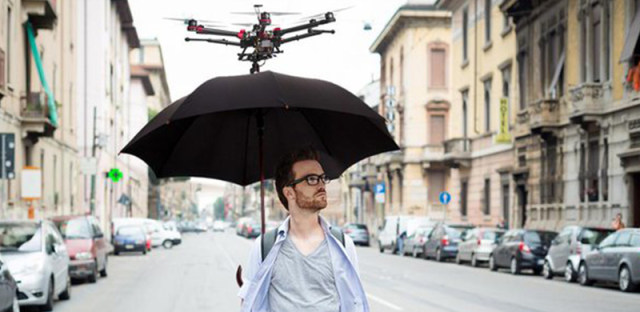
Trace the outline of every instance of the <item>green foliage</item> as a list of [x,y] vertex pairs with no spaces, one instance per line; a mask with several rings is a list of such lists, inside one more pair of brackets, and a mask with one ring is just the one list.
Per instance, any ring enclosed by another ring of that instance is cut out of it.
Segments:
[[224,217],[224,212],[225,208],[224,201],[222,197],[218,197],[214,204],[214,219],[218,220],[219,219],[223,219]]

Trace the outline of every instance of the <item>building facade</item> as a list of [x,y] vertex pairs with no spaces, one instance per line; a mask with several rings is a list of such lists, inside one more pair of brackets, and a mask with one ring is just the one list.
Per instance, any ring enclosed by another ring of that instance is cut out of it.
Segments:
[[384,202],[380,207],[378,219],[382,220],[385,215],[411,214],[416,215],[427,215],[437,218],[443,218],[443,210],[438,201],[438,194],[446,189],[449,181],[449,170],[443,165],[444,142],[451,117],[451,103],[449,95],[451,73],[450,62],[451,14],[432,5],[426,5],[410,2],[398,9],[369,50],[381,56],[380,83],[381,91],[378,112],[388,120],[389,130],[400,147],[400,151],[389,153],[374,157],[370,165],[362,169],[369,185],[384,184],[385,189]]
[[449,221],[478,225],[493,226],[502,222],[509,223],[513,187],[510,174],[513,160],[512,143],[510,132],[515,115],[512,105],[517,99],[513,66],[515,59],[515,33],[509,19],[502,14],[497,1],[486,0],[472,1],[446,1],[438,1],[438,7],[452,12],[451,63],[452,80],[451,84],[451,115],[455,117],[450,121],[449,134],[444,147],[444,157],[446,166],[451,169],[450,184],[451,202],[448,206],[447,217]]

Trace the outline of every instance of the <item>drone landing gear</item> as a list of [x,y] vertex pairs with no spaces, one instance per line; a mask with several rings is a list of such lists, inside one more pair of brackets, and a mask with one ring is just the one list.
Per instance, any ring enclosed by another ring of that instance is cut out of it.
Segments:
[[250,74],[252,74],[260,72],[260,67],[258,63],[254,61],[252,64],[252,67],[250,71]]

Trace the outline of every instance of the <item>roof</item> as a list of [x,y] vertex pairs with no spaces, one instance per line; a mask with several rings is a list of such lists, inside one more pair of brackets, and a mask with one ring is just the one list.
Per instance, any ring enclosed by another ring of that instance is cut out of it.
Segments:
[[401,19],[416,18],[420,19],[443,18],[450,18],[452,14],[448,11],[438,9],[435,5],[415,4],[410,3],[400,7],[388,22],[371,46],[369,50],[373,53],[380,53],[385,50],[387,46],[393,39],[396,33],[404,27],[401,22]]
[[119,18],[121,24],[121,28],[125,33],[130,48],[138,48],[140,45],[140,41],[136,29],[133,25],[133,17],[130,8],[128,0],[115,0],[116,8]]
[[130,76],[133,78],[137,78],[141,79],[144,88],[147,95],[153,95],[155,94],[150,78],[150,73],[141,66],[139,65],[132,65],[130,71]]

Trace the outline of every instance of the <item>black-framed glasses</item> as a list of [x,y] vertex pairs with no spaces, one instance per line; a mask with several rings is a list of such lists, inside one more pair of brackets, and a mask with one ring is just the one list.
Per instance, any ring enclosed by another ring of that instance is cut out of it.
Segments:
[[314,174],[310,174],[295,180],[288,184],[288,186],[294,186],[304,181],[306,181],[308,185],[313,186],[317,185],[322,180],[323,184],[327,184],[330,182],[330,178],[329,178],[324,174],[320,175]]

